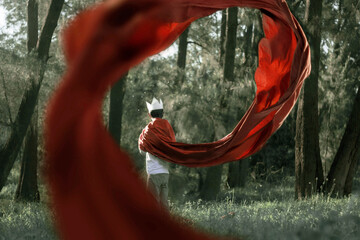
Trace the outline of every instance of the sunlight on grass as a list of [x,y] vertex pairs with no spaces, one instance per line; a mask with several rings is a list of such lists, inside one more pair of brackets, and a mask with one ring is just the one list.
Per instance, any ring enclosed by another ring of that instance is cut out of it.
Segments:
[[353,197],[346,199],[328,199],[324,197],[318,196],[310,200],[304,201],[286,200],[288,201],[274,201],[234,203],[231,199],[222,202],[204,203],[200,201],[194,202],[188,202],[184,205],[177,206],[173,205],[172,211],[176,214],[193,221],[195,227],[216,235],[244,237],[247,239],[358,239],[360,232],[359,228],[360,224],[360,201],[358,197]]
[[[359,239],[360,231],[360,199],[357,193],[349,198],[341,199],[334,199],[321,195],[317,195],[307,201],[298,201],[294,200],[293,186],[294,178],[286,178],[282,182],[274,184],[266,183],[250,182],[246,188],[224,191],[217,202],[205,202],[201,200],[190,202],[171,204],[171,213],[182,218],[181,222],[216,236],[226,236],[239,237],[252,240],[263,239],[302,239],[306,240],[319,239]],[[46,202],[46,192],[43,185],[40,185],[42,196],[42,203],[19,203],[12,200],[15,192],[17,176],[14,171],[0,195],[0,240],[15,239],[58,239],[53,224],[53,218]]]

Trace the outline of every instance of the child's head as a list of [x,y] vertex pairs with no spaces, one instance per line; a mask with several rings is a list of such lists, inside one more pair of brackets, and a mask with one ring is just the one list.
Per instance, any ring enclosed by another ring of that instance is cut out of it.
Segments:
[[150,112],[150,116],[153,118],[162,118],[163,116],[163,109],[156,109],[158,110],[153,110]]
[[152,102],[151,104],[147,102],[146,102],[149,114],[152,118],[162,118],[163,116],[163,104],[161,98],[159,102],[156,98],[153,98]]

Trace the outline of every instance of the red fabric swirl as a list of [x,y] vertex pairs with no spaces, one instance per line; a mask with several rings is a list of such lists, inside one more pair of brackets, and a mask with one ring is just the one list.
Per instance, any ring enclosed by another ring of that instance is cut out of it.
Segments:
[[153,147],[157,147],[161,148],[162,143],[165,142],[174,142],[176,141],[175,136],[173,129],[167,120],[159,118],[156,118],[147,125],[143,130],[139,137],[138,143],[139,147],[142,151],[149,152],[153,152]]
[[259,65],[255,74],[255,80],[257,87],[256,97],[247,112],[232,132],[222,139],[213,143],[191,145],[160,139],[160,148],[150,136],[149,144],[153,149],[151,153],[173,162],[189,166],[209,166],[244,158],[259,150],[274,131],[278,129],[294,105],[304,80],[310,73],[310,50],[303,31],[283,0],[108,0],[82,13],[74,19],[64,33],[64,47],[68,68],[49,105],[46,120],[47,171],[57,223],[61,236],[65,239],[204,239],[208,237],[179,225],[166,213],[159,208],[154,198],[150,195],[134,170],[131,159],[112,140],[102,122],[101,109],[104,96],[108,89],[121,75],[146,58],[167,48],[186,28],[192,21],[224,8],[235,6],[261,9],[263,13],[263,28],[266,36],[259,42]]

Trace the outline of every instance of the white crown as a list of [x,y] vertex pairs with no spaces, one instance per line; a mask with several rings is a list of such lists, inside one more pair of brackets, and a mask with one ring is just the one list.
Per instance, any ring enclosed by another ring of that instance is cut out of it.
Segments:
[[152,110],[163,109],[163,104],[161,99],[160,98],[160,102],[155,98],[154,97],[151,104],[147,102],[146,103],[148,110],[149,114]]

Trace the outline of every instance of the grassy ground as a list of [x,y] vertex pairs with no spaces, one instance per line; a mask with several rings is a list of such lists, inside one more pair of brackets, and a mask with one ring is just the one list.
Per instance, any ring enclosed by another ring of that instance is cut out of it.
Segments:
[[343,199],[333,199],[318,195],[306,201],[297,201],[293,200],[294,193],[293,180],[291,178],[272,187],[257,183],[250,183],[246,189],[239,189],[236,191],[230,191],[225,201],[210,203],[205,203],[201,201],[193,202],[189,202],[184,205],[173,205],[173,212],[189,220],[191,225],[206,232],[220,236],[226,236],[241,237],[245,239],[282,239],[286,240],[297,239],[311,240],[326,239],[360,239],[360,197],[357,193],[349,198]]
[[41,203],[25,203],[13,201],[19,177],[19,168],[20,170],[19,162],[16,162],[14,167],[10,174],[7,184],[4,187],[0,194],[0,240],[9,240],[16,239],[31,240],[29,239],[38,240],[46,240],[57,239],[56,233],[53,227],[51,213],[47,206],[47,197],[46,190],[43,184],[39,184],[39,188],[41,199]]
[[[360,178],[355,179],[354,187],[355,193],[350,198],[342,199],[332,199],[319,195],[306,201],[293,201],[294,190],[293,186],[294,178],[286,178],[281,183],[272,184],[251,182],[246,188],[233,190],[222,193],[222,201],[212,202],[193,201],[182,204],[172,204],[171,212],[186,219],[187,224],[213,235],[241,237],[247,239],[302,239],[306,240],[317,239],[359,239],[360,233],[360,198],[359,194]],[[17,239],[58,239],[53,227],[51,214],[47,207],[45,189],[41,186],[42,202],[38,203],[17,203],[12,200],[16,187],[18,176],[17,172],[13,171],[7,184],[0,195],[0,240]]]

